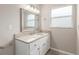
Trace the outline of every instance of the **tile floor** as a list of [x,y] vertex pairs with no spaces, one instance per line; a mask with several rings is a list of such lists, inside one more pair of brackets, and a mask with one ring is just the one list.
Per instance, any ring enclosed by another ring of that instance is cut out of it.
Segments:
[[48,55],[66,55],[61,53],[60,53],[56,51],[49,49],[47,53],[45,54]]

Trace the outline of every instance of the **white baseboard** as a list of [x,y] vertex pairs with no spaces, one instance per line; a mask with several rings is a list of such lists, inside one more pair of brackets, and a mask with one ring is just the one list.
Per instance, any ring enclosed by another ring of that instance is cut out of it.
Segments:
[[59,49],[53,48],[50,49],[53,50],[66,55],[74,55],[76,54],[72,53],[65,51]]

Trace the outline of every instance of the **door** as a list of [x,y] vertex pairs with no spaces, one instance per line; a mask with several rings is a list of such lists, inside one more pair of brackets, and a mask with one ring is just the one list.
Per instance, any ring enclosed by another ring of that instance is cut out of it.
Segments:
[[48,38],[48,36],[44,37],[39,41],[41,41],[40,48],[40,54],[43,55],[46,53],[49,47]]
[[39,45],[40,39],[39,39],[31,43],[30,44],[30,55],[39,55],[40,53],[40,49]]

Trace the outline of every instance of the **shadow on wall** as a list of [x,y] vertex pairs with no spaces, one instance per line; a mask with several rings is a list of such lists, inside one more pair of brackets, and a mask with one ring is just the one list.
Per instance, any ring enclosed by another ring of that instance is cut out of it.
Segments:
[[52,32],[50,32],[50,44],[51,42],[50,47],[54,48],[57,47],[56,42],[55,44],[54,38],[52,34]]

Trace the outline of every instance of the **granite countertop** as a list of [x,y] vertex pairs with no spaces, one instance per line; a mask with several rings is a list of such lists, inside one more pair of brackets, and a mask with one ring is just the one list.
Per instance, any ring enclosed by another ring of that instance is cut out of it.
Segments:
[[21,36],[15,39],[18,40],[22,41],[26,43],[30,43],[34,41],[47,35],[49,33],[38,33],[34,34]]

